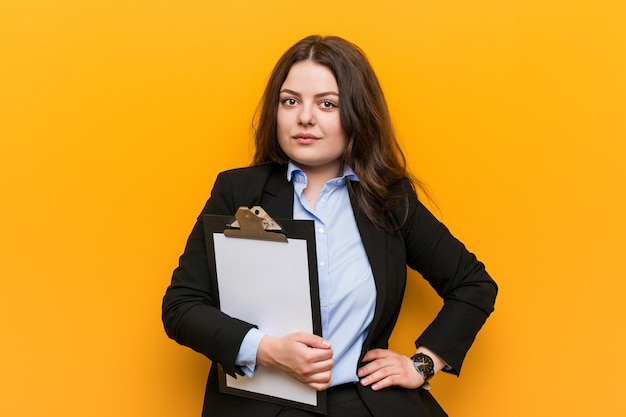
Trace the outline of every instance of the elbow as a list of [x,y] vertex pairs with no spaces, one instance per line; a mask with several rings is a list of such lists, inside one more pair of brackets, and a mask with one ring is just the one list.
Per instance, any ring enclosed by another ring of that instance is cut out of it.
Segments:
[[181,304],[170,298],[167,292],[163,299],[161,319],[166,335],[170,338],[180,343],[182,342],[181,335],[184,334],[184,319],[183,321],[184,312]]
[[487,315],[489,315],[493,312],[495,308],[495,304],[498,293],[498,287],[495,281],[491,280],[486,286],[485,284],[484,295],[486,311]]
[[495,310],[495,304],[498,293],[498,286],[487,274],[487,278],[483,280],[465,283],[463,286],[457,288],[444,296],[444,300],[452,300],[462,302],[471,305],[480,310],[488,317]]

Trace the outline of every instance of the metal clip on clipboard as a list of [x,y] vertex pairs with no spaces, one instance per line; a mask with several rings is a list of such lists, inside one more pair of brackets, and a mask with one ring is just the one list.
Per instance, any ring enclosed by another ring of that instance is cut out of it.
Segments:
[[255,206],[250,209],[244,206],[240,206],[235,215],[236,220],[228,226],[231,227],[224,230],[225,237],[243,238],[283,242],[287,243],[288,240],[281,227],[259,206]]

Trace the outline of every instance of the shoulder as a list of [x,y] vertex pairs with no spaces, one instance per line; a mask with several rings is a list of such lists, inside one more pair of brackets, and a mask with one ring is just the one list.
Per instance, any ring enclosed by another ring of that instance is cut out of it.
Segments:
[[232,214],[240,205],[245,205],[249,207],[260,203],[264,194],[274,192],[271,190],[285,188],[285,184],[289,184],[286,177],[286,167],[275,164],[265,164],[263,165],[232,169],[219,173],[216,179],[209,199],[202,213],[221,214]]
[[280,168],[280,165],[274,164],[264,164],[258,165],[245,167],[241,167],[227,170],[219,173],[217,177],[227,177],[236,179],[240,179],[252,177],[265,176],[270,174]]
[[421,206],[421,204],[418,199],[416,188],[412,181],[404,176],[388,187],[388,202],[391,215],[395,228],[402,228],[406,226],[406,222],[411,215],[415,212],[416,207]]
[[238,168],[237,168],[224,171],[218,174],[215,184],[216,187],[227,183],[234,187],[243,186],[249,189],[256,189],[263,188],[264,184],[268,181],[270,177],[281,175],[282,172],[286,179],[286,167],[275,164],[264,164],[262,165]]

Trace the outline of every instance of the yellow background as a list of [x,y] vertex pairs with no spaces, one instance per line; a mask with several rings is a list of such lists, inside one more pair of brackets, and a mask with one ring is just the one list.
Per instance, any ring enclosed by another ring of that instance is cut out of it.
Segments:
[[[165,0],[0,0],[0,352],[0,416],[199,416],[209,361],[166,338],[160,320],[160,302],[186,238],[220,170],[248,164],[251,155],[250,126],[255,107],[273,63],[293,42],[311,33],[341,35],[365,49],[381,80],[412,169],[431,187],[439,208],[435,213],[483,260],[501,288],[496,310],[468,355],[461,377],[436,376],[433,392],[452,417],[626,415],[626,365],[624,248],[626,201],[626,3],[622,0],[444,0],[316,2]],[[438,310],[440,301],[414,273],[400,323],[392,341],[394,349],[411,354],[413,339]]]

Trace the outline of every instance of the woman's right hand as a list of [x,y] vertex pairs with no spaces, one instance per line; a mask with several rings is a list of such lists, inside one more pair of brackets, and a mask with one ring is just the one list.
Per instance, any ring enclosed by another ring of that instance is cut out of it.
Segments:
[[264,336],[261,340],[257,353],[257,365],[276,368],[298,381],[303,383],[314,389],[319,391],[327,389],[331,382],[331,370],[334,363],[332,358],[333,354],[330,343],[319,336],[303,332],[298,332],[281,337]]

